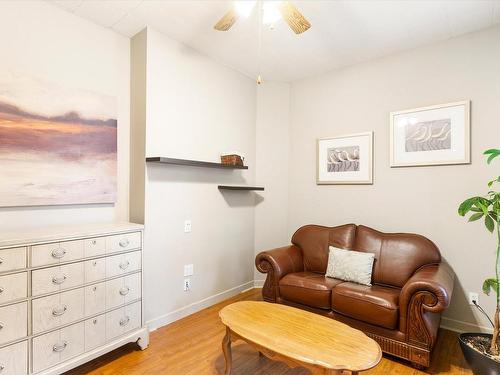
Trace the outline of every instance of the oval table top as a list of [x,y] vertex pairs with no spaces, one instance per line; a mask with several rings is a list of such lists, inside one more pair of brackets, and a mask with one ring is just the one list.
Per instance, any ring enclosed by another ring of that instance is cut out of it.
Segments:
[[340,370],[362,371],[372,368],[378,364],[382,355],[380,347],[377,343],[362,332],[347,325],[327,317],[284,305],[257,301],[240,301],[224,307],[219,314],[223,324],[239,336],[274,352],[299,361],[329,369]]

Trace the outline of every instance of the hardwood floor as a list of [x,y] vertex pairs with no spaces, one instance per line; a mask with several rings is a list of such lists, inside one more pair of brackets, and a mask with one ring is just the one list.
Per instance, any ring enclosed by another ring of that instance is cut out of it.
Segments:
[[[225,333],[225,327],[219,322],[218,311],[225,305],[240,300],[260,300],[260,289],[253,289],[159,329],[151,333],[149,348],[141,352],[135,344],[129,344],[67,373],[65,375],[77,375],[88,374],[99,375],[122,374],[133,375],[140,374],[195,375],[221,375],[224,371],[224,360],[221,348],[222,339]],[[367,375],[412,375],[435,374],[472,374],[462,356],[455,333],[441,329],[430,369],[424,372],[414,369],[405,362],[392,357],[385,356],[377,367],[360,374]],[[244,342],[240,341],[233,344],[233,375],[310,375],[309,371],[302,369],[290,369],[285,365],[260,356]]]

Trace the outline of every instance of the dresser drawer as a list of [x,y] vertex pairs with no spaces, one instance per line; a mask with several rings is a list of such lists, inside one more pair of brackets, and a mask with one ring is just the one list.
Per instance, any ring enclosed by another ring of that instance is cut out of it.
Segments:
[[23,302],[17,304],[6,306],[0,308],[0,344],[19,339],[27,336],[27,302]]
[[27,272],[20,273],[2,276],[0,278],[0,303],[5,303],[25,298],[27,297]]
[[27,341],[26,341],[15,344],[0,349],[0,375],[20,375],[28,373],[28,345]]
[[36,270],[32,272],[32,295],[36,296],[47,293],[56,292],[65,289],[82,285],[84,284],[84,262],[80,262],[76,263]]
[[141,232],[136,232],[134,233],[129,233],[117,235],[106,237],[106,253],[111,253],[141,248]]
[[106,276],[107,278],[121,275],[126,273],[135,271],[140,270],[141,266],[141,251],[134,252],[112,256],[106,258]]
[[85,282],[88,283],[103,280],[106,278],[106,258],[101,258],[97,259],[85,261]]
[[32,316],[33,334],[37,334],[44,331],[66,324],[76,321],[84,317],[84,288],[73,290],[50,296],[36,299],[32,301]]
[[106,307],[106,288],[105,283],[101,283],[92,285],[85,287],[85,316],[89,316],[100,313],[105,311]]
[[26,268],[27,264],[26,260],[27,258],[27,247],[20,247],[18,248],[13,248],[0,250],[0,272],[5,272],[20,269]]
[[93,257],[97,256],[104,255],[106,251],[106,242],[104,237],[100,237],[98,238],[93,238],[84,240],[84,251],[85,257]]
[[78,240],[76,241],[70,241],[55,243],[32,246],[31,253],[32,254],[31,263],[33,267],[60,263],[61,262],[65,262],[73,260],[82,259],[84,255],[84,240]]
[[110,280],[106,282],[106,309],[111,309],[135,300],[141,298],[141,276],[140,272],[135,274],[129,275],[121,278]]
[[84,352],[85,327],[83,322],[46,334],[33,338],[33,371],[38,372],[56,365],[61,362],[81,354]]
[[106,314],[106,340],[109,341],[127,332],[140,327],[141,325],[141,302],[137,302],[130,305],[112,311]]
[[94,318],[85,321],[85,351],[89,351],[105,344],[106,340],[106,330],[105,321],[106,323],[105,315],[101,315]]

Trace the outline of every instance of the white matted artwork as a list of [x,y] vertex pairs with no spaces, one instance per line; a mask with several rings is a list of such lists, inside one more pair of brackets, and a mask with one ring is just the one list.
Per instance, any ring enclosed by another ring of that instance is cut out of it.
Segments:
[[317,184],[373,184],[373,178],[372,172],[373,168],[373,132],[362,133],[326,138],[318,139],[317,144]]
[[470,163],[470,101],[463,101],[395,112],[391,112],[390,117],[391,147],[390,151],[391,167],[418,166],[460,164]]

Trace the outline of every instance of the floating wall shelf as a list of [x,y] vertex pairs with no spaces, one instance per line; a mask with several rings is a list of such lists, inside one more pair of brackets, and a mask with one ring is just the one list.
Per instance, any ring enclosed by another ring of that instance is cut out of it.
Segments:
[[248,166],[229,165],[225,165],[220,163],[201,161],[194,160],[180,159],[171,158],[163,157],[147,157],[146,160],[147,163],[154,163],[167,164],[187,166],[202,167],[214,168],[225,169],[248,169]]
[[228,190],[245,191],[249,191],[253,190],[260,191],[264,191],[264,187],[250,186],[245,186],[223,185],[219,185],[218,188],[220,190]]

